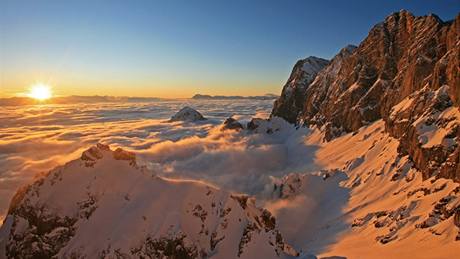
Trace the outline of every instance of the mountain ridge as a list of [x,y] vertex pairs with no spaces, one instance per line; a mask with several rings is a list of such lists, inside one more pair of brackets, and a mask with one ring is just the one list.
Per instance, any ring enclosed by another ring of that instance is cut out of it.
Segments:
[[146,168],[137,164],[135,154],[120,148],[113,150],[107,145],[97,144],[84,151],[80,158],[52,170],[38,179],[32,184],[18,191],[12,201],[2,229],[7,236],[0,235],[0,248],[5,248],[5,256],[9,258],[76,258],[113,257],[194,258],[220,255],[251,259],[258,252],[271,259],[285,254],[295,256],[299,254],[285,242],[276,227],[276,220],[267,209],[256,207],[254,198],[244,195],[230,193],[197,181],[170,180],[157,176]]
[[[408,153],[414,161],[416,166],[424,173],[426,179],[435,174],[460,181],[459,152],[460,129],[456,113],[447,118],[436,116],[430,120],[437,128],[432,132],[447,131],[446,136],[453,145],[438,145],[434,147],[423,146],[419,140],[422,134],[415,129],[414,123],[419,119],[431,117],[437,113],[441,113],[450,107],[454,107],[458,110],[460,99],[460,14],[453,20],[445,22],[435,15],[415,16],[404,9],[390,15],[371,29],[368,35],[357,48],[345,55],[338,54],[329,65],[323,68],[312,82],[306,82],[303,86],[304,91],[298,94],[303,101],[299,112],[297,108],[288,110],[279,108],[281,102],[285,106],[301,106],[294,101],[287,100],[284,87],[281,97],[276,101],[272,115],[282,117],[290,122],[300,125],[321,127],[326,133],[326,140],[330,140],[346,132],[352,132],[379,119],[386,121],[386,130],[401,142],[400,151]],[[407,98],[420,100],[409,107],[405,117],[398,117],[398,121],[393,121],[392,108]],[[426,102],[421,100],[435,95],[443,87],[443,97]],[[302,79],[302,77],[292,72],[290,80]],[[445,121],[455,121],[448,128]]]

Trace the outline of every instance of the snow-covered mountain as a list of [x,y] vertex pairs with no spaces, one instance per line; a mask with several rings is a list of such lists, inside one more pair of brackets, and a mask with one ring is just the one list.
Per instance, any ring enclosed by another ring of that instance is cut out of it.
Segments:
[[190,107],[187,106],[183,108],[174,115],[171,117],[170,121],[187,121],[191,122],[198,121],[206,120],[201,113]]
[[[385,120],[386,130],[392,136],[400,140],[400,152],[409,154],[416,167],[422,171],[425,178],[435,175],[460,180],[460,145],[458,145],[460,134],[459,108],[460,102],[460,14],[452,21],[443,21],[434,14],[417,17],[406,11],[402,10],[388,16],[384,21],[374,26],[358,47],[346,47],[325,67],[311,83],[304,84],[303,101],[300,105],[291,100],[285,101],[293,87],[289,84],[284,87],[282,95],[275,105],[272,115],[282,117],[289,121],[304,125],[322,127],[328,140],[347,132],[353,132],[380,119]],[[303,81],[305,77],[294,70],[288,82]],[[294,104],[302,109],[283,109]]]
[[159,177],[144,168],[137,165],[135,155],[122,149],[112,150],[106,145],[99,144],[86,150],[79,159],[68,163],[51,171],[31,185],[20,190],[13,199],[6,219],[0,234],[0,241],[5,253],[8,258],[121,258],[195,258],[199,257],[212,258],[253,258],[257,255],[266,258],[284,257],[298,254],[293,248],[286,244],[276,225],[276,220],[268,210],[256,207],[254,199],[244,195],[230,193],[200,182],[194,181],[167,180]]
[[[311,258],[456,258],[460,252],[460,112],[459,108],[460,92],[460,15],[453,21],[444,22],[434,15],[416,17],[404,10],[389,16],[371,30],[367,38],[358,46],[346,46],[330,61],[312,57],[297,62],[269,119],[257,118],[242,120],[236,115],[219,124],[200,125],[205,116],[194,109],[186,107],[161,124],[178,128],[203,126],[199,135],[152,143],[140,143],[132,148],[144,146],[149,148],[131,152],[101,144],[90,147],[79,158],[38,177],[34,183],[19,190],[11,202],[10,209],[0,230],[0,258]],[[204,114],[213,124],[212,111]],[[147,138],[156,138],[148,132]],[[155,127],[142,125],[149,130]]]

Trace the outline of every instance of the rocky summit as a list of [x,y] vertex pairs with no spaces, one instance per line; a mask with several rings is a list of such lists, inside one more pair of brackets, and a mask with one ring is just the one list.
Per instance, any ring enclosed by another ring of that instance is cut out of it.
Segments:
[[299,113],[302,109],[305,101],[305,91],[307,90],[307,86],[313,81],[319,71],[323,69],[330,61],[320,58],[311,56],[305,59],[297,61],[287,82],[283,88],[281,95],[275,102],[272,115],[282,117],[289,122],[294,123],[296,120]]
[[325,137],[328,141],[347,132],[353,132],[380,119],[385,121],[385,130],[400,141],[399,152],[409,155],[418,169],[422,171],[425,178],[435,175],[460,181],[459,157],[460,151],[459,139],[460,133],[460,14],[452,21],[444,21],[434,14],[418,17],[404,10],[388,15],[384,21],[375,25],[358,47],[348,46],[343,49],[329,62],[323,61],[311,75],[301,70],[305,61],[297,62],[287,83],[283,88],[281,97],[276,101],[271,115],[281,117],[294,124],[321,127],[326,133]]

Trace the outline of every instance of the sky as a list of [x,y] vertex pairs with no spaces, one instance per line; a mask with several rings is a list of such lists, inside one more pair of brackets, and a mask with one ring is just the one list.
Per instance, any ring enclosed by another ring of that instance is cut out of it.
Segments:
[[95,95],[169,97],[189,97],[196,93],[230,95],[262,95],[268,93],[279,94],[296,60],[313,55],[329,59],[347,44],[357,44],[365,38],[371,27],[393,12],[405,9],[417,15],[436,14],[444,20],[453,19],[460,10],[460,0],[365,1],[361,0],[339,1],[322,0],[318,1],[282,0],[250,1],[174,1],[107,1],[99,0],[85,1],[44,1],[0,0],[0,97],[18,96],[28,91],[31,85],[40,82],[51,85],[55,95]]

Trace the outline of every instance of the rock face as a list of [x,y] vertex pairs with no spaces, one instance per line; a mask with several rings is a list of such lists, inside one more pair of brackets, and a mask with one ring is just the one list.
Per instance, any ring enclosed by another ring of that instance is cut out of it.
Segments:
[[288,80],[283,88],[281,95],[275,102],[272,114],[274,116],[281,117],[292,124],[296,121],[298,113],[302,110],[305,100],[305,92],[308,86],[316,76],[317,73],[327,65],[330,62],[321,58],[311,56],[305,59],[297,61]]
[[[345,133],[354,131],[379,119],[386,121],[386,130],[394,137],[400,140],[400,152],[408,154],[414,160],[414,164],[427,177],[434,175],[460,180],[459,153],[459,146],[460,66],[460,14],[452,21],[445,22],[435,15],[416,17],[407,11],[403,10],[389,16],[382,22],[374,26],[366,37],[357,48],[349,47],[342,49],[306,88],[304,100],[300,112],[298,102],[292,99],[287,103],[283,100],[279,100],[284,106],[276,105],[272,115],[280,116],[291,122],[304,125],[316,125],[326,132],[326,141]],[[295,75],[288,82],[299,80],[303,78]],[[282,92],[290,91],[286,85]],[[287,115],[285,107],[290,107]]]
[[108,146],[99,144],[84,152],[80,158],[55,169],[31,185],[18,191],[11,203],[8,214],[0,230],[0,251],[5,251],[8,258],[207,258],[212,256],[238,258],[252,258],[261,252],[263,258],[275,258],[286,255],[296,256],[298,253],[286,243],[277,228],[276,219],[265,209],[256,207],[254,199],[248,196],[236,195],[198,182],[162,179],[144,168],[137,165],[135,154],[119,149],[112,151]]
[[190,107],[187,106],[183,108],[173,116],[171,117],[170,121],[186,121],[190,122],[197,121],[205,120],[207,119],[203,117],[201,113]]
[[238,121],[232,117],[229,117],[224,121],[222,126],[221,129],[222,131],[227,130],[236,130],[238,131],[243,129],[243,125]]
[[247,127],[246,127],[250,132],[257,133],[261,133],[272,134],[279,131],[284,128],[289,128],[290,124],[284,120],[278,117],[274,117],[269,119],[253,118],[247,123]]

